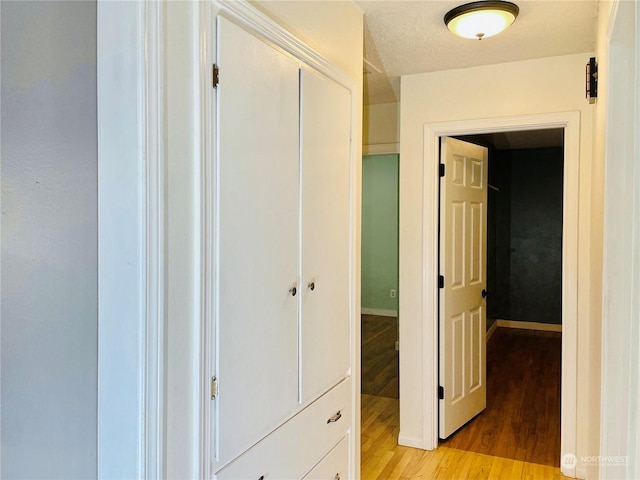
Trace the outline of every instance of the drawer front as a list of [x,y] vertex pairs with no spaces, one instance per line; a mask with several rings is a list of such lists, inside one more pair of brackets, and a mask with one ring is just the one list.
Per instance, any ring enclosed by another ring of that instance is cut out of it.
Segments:
[[339,444],[332,449],[304,478],[304,480],[348,480],[349,456],[349,434],[341,440]]
[[347,379],[310,405],[263,440],[214,475],[215,480],[272,480],[299,479],[345,436],[351,423],[351,379]]

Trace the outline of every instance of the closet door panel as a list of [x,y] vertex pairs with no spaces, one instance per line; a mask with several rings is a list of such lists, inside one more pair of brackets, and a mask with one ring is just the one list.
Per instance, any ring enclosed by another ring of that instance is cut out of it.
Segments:
[[218,17],[218,63],[221,75],[218,88],[217,213],[217,279],[217,352],[218,392],[215,414],[217,461],[223,463],[237,456],[292,415],[298,407],[298,296],[290,292],[298,281],[299,209],[299,69],[296,62],[224,18]]
[[304,69],[301,73],[301,99],[302,237],[302,254],[301,379],[303,403],[307,403],[346,376],[349,371],[350,337],[350,267],[350,229],[350,139],[351,109],[350,92],[338,84],[314,72]]

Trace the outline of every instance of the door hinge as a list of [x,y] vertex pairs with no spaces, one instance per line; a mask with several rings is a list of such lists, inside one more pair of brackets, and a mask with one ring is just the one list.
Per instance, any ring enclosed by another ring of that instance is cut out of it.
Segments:
[[442,386],[438,386],[438,398],[442,400],[443,398],[444,400],[444,388]]
[[219,67],[215,64],[213,64],[212,73],[212,87],[216,89],[219,83]]
[[218,393],[218,384],[217,379],[214,375],[214,377],[211,377],[211,400],[213,400],[217,397]]
[[440,165],[439,163],[439,175],[440,177],[444,177],[445,175],[445,164],[441,163]]
[[444,288],[444,277],[443,275],[439,275],[438,280],[438,288]]

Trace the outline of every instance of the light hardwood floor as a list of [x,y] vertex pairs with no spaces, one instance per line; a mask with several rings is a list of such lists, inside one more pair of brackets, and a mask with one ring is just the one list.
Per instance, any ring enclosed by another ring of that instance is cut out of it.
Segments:
[[527,480],[547,480],[569,479],[560,473],[559,468],[460,450],[442,446],[433,451],[426,451],[397,445],[399,429],[399,404],[397,399],[362,394],[362,399],[361,476],[362,480],[377,480],[439,479],[458,480],[472,479]]
[[399,402],[397,398],[397,352],[393,349],[396,337],[396,319],[362,315],[362,480],[423,479],[502,479],[507,480],[530,479],[566,479],[555,466],[559,464],[559,394],[560,334],[539,334],[532,332],[499,329],[491,340],[488,351],[488,409],[434,452],[397,446],[399,428]]
[[452,448],[557,467],[560,463],[560,400],[561,332],[544,332],[507,328],[497,328],[487,345],[487,409],[445,441],[443,445]]

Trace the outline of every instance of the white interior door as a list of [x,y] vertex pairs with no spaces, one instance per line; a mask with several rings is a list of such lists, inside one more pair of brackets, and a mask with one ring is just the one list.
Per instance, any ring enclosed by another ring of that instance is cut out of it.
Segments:
[[217,213],[216,298],[218,307],[216,318],[218,331],[216,347],[218,390],[215,407],[216,460],[226,462],[266,435],[296,410],[298,403],[298,295],[294,295],[292,288],[298,289],[299,227],[299,68],[294,60],[220,16],[218,22],[218,60],[220,79],[217,89],[218,107],[218,148],[216,165]]
[[486,148],[444,136],[441,140],[441,163],[445,165],[445,174],[441,181],[440,236],[440,274],[444,279],[440,293],[440,372],[441,398],[439,404],[439,438],[446,438],[486,407],[486,229],[488,162]]
[[351,97],[347,89],[323,76],[306,69],[301,70],[301,107],[302,133],[301,137],[302,199],[302,260],[301,371],[302,402],[307,403],[348,375],[350,347],[349,296],[350,289],[349,232],[350,218],[349,214],[350,200],[349,196]]

